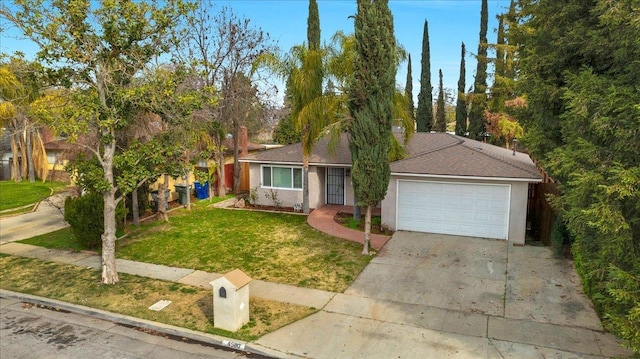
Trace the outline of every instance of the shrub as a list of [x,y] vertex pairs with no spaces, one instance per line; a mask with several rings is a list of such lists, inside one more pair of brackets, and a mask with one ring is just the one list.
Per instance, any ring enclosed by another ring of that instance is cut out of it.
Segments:
[[[70,224],[73,236],[81,248],[89,250],[99,250],[101,247],[101,236],[104,231],[104,219],[103,215],[104,205],[102,194],[91,192],[80,197],[74,198],[68,197],[65,202],[65,212],[64,217],[66,222]],[[123,224],[122,219],[126,213],[121,202],[116,210],[116,214],[118,229],[122,230]]]
[[551,245],[553,252],[556,257],[563,257],[565,245],[567,245],[571,243],[570,235],[566,226],[561,217],[557,215],[552,226],[550,239]]

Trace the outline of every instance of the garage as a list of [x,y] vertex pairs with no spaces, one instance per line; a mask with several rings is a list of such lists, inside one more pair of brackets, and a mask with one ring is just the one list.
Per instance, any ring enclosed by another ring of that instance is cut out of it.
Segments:
[[510,184],[483,184],[455,182],[418,181],[408,180],[398,180],[397,187],[397,229],[401,230],[500,239],[507,239],[509,231],[510,195]]

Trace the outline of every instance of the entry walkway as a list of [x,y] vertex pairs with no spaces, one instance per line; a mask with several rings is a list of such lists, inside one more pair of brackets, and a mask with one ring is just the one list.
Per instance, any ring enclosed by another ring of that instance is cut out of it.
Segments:
[[[349,206],[331,205],[326,205],[312,211],[309,215],[307,220],[309,225],[320,231],[336,237],[363,244],[364,242],[364,233],[360,231],[345,227],[335,221],[334,216],[339,212],[353,213],[353,207]],[[391,237],[377,234],[371,234],[370,241],[371,248],[379,251]]]

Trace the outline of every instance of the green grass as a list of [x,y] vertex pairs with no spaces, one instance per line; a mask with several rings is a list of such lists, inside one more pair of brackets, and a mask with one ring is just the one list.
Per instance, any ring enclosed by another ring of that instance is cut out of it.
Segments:
[[[191,212],[181,209],[172,213],[169,222],[153,221],[145,223],[138,227],[129,227],[127,236],[117,241],[116,257],[131,260],[219,273],[225,273],[238,267],[255,279],[338,292],[344,291],[373,257],[360,255],[361,245],[324,234],[311,228],[306,222],[306,216],[281,213],[270,213],[253,211],[216,209],[208,206],[208,202],[194,203],[194,208]],[[20,242],[49,248],[79,250],[68,227],[55,232],[28,239]]]
[[155,222],[130,232],[126,238],[118,241],[117,254],[119,258],[218,273],[224,273],[239,268],[255,279],[338,292],[344,291],[372,258],[360,255],[361,245],[324,234],[315,230],[308,225],[304,216],[290,214],[208,208],[196,208],[189,213],[183,209],[173,215],[168,223]]
[[29,205],[34,204],[50,196],[52,190],[55,192],[64,189],[67,185],[66,183],[58,182],[49,182],[43,183],[39,181],[32,183],[24,181],[18,183],[11,181],[0,181],[0,211],[2,211]]
[[[170,282],[151,279],[132,275],[120,274],[120,282],[116,285],[101,285],[100,280],[100,272],[94,269],[33,259],[0,255],[0,287],[9,290],[46,297],[90,307],[213,334],[250,341],[295,321],[299,320],[317,311],[316,309],[290,304],[254,298],[249,301],[250,321],[237,332],[233,333],[213,327],[212,290]],[[162,299],[171,300],[171,304],[160,312],[151,311],[147,308]]]
[[56,231],[45,234],[20,241],[20,243],[28,244],[33,245],[54,249],[70,249],[78,251],[82,249],[79,245],[74,239],[70,227],[66,227]]

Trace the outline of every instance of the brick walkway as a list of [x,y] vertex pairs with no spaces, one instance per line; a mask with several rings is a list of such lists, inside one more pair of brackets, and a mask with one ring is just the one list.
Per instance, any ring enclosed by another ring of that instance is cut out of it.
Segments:
[[[353,207],[349,206],[331,205],[326,205],[322,207],[314,210],[309,215],[307,221],[313,228],[331,235],[340,238],[363,244],[364,242],[364,233],[360,231],[351,229],[343,226],[335,221],[334,217],[339,211],[353,213]],[[377,234],[371,234],[370,247],[376,250],[380,250],[391,237]]]

